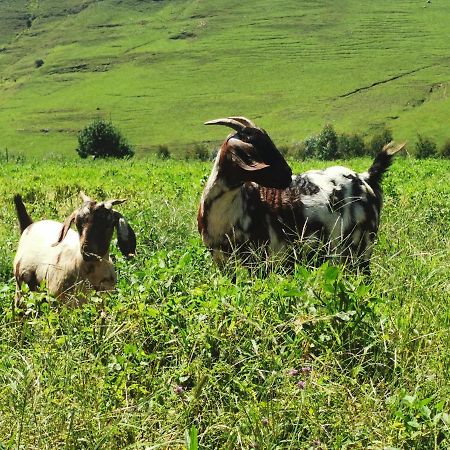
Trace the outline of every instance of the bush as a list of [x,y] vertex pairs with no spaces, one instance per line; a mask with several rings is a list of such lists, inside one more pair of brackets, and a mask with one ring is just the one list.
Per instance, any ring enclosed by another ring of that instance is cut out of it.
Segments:
[[301,156],[303,159],[308,158],[315,158],[325,160],[336,159],[338,156],[338,138],[336,132],[331,124],[327,124],[323,129],[319,135],[310,137],[305,140],[303,150]]
[[78,146],[76,150],[81,158],[85,158],[90,155],[96,158],[110,157],[123,158],[131,157],[135,154],[133,149],[119,131],[113,126],[111,122],[107,122],[101,119],[97,119],[80,131],[78,135]]
[[161,159],[169,159],[171,156],[169,149],[167,145],[161,145],[158,147],[157,154],[158,158]]
[[289,153],[289,149],[288,145],[283,145],[279,147],[278,148],[278,149],[283,156],[284,157],[286,158],[287,157]]
[[318,139],[317,158],[325,160],[329,160],[338,158],[338,138],[336,132],[331,124],[326,124],[320,134],[319,133]]
[[444,158],[450,159],[450,140],[447,140],[441,149],[438,155]]
[[437,146],[435,142],[428,138],[424,137],[419,134],[418,139],[415,145],[415,157],[421,159],[432,157],[435,157],[437,154]]
[[345,134],[341,134],[338,139],[338,153],[339,157],[344,158],[363,156],[366,152],[366,147],[363,139],[361,135],[356,134],[350,135]]
[[375,155],[379,153],[386,144],[393,140],[393,138],[391,130],[387,129],[383,129],[381,132],[373,136],[370,142],[369,146],[369,150],[370,154],[374,156]]
[[293,143],[290,151],[294,158],[303,160],[305,157],[304,152],[305,154],[305,141],[298,141],[300,142],[295,142]]
[[207,146],[203,144],[195,144],[195,146],[191,149],[190,149],[186,152],[185,159],[197,159],[201,161],[207,161],[210,159],[210,155]]
[[221,147],[214,147],[210,152],[209,159],[213,161],[215,160],[219,152]]

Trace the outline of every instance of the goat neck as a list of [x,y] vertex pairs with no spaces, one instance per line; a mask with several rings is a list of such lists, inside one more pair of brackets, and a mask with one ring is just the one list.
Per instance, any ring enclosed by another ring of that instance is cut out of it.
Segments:
[[217,215],[229,214],[233,209],[236,214],[240,211],[241,207],[240,200],[240,189],[245,181],[237,177],[232,163],[227,152],[227,142],[225,142],[219,151],[214,163],[212,171],[207,182],[201,198],[198,216],[198,229],[203,238],[207,240],[209,234],[208,229],[211,225],[214,229],[214,223],[208,220],[212,209],[216,216]]

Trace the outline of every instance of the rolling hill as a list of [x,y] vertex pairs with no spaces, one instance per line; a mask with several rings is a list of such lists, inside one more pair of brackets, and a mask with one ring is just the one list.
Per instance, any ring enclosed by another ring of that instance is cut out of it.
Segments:
[[76,133],[95,117],[111,118],[142,154],[162,144],[181,150],[192,142],[219,140],[224,134],[201,126],[205,120],[232,114],[247,115],[267,129],[278,143],[289,144],[319,131],[325,123],[332,123],[339,131],[360,132],[367,136],[384,127],[392,128],[395,138],[414,141],[418,132],[431,137],[441,144],[450,134],[446,124],[450,111],[447,89],[450,78],[450,50],[447,33],[450,11],[445,0],[359,2],[355,0],[263,0],[243,2],[232,0],[170,0],[150,1],[128,0],[30,0],[0,2],[0,150],[31,155],[58,154],[75,155]]

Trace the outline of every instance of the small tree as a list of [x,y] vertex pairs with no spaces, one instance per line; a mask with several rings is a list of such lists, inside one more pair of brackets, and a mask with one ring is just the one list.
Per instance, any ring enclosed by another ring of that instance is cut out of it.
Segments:
[[196,143],[193,148],[189,148],[186,152],[185,157],[186,160],[192,159],[196,159],[202,161],[208,161],[210,158],[209,152],[207,146],[204,144]]
[[416,158],[422,159],[431,157],[435,157],[437,154],[437,146],[435,142],[428,138],[424,137],[419,134],[418,139],[415,145],[415,154]]
[[283,156],[284,157],[286,158],[288,156],[289,152],[289,146],[287,145],[282,145],[278,147],[278,149]]
[[111,157],[122,158],[131,157],[135,154],[133,149],[119,131],[113,126],[111,122],[107,122],[101,119],[96,119],[82,130],[78,135],[78,146],[76,150],[80,157],[85,158],[90,155],[96,158]]
[[158,148],[157,155],[159,159],[169,159],[171,156],[169,149],[167,145],[160,145]]
[[339,157],[344,158],[363,156],[366,152],[365,144],[363,139],[361,135],[356,134],[350,135],[345,134],[341,134],[338,139],[338,151]]
[[447,140],[441,149],[439,153],[439,157],[440,156],[443,158],[450,159],[450,140]]
[[326,124],[320,134],[316,136],[312,136],[305,139],[301,157],[304,159],[309,158],[316,158],[325,160],[336,159],[338,156],[338,138],[336,132],[331,124]]
[[299,149],[298,154],[300,158],[301,159],[305,159],[312,158],[316,157],[317,153],[318,141],[318,136],[310,136],[305,139],[302,146],[299,146]]
[[393,138],[391,130],[385,128],[380,132],[372,137],[372,138],[369,145],[369,151],[371,155],[375,155],[379,153],[386,144],[393,140]]
[[327,123],[318,137],[317,148],[317,152],[316,157],[320,159],[326,160],[330,160],[338,158],[338,137],[332,125]]

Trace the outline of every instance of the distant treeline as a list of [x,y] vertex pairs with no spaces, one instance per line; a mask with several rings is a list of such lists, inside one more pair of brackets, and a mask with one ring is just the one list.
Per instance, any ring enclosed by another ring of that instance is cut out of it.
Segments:
[[[363,156],[374,156],[388,143],[393,140],[392,130],[386,128],[375,134],[367,143],[364,139],[362,135],[356,133],[352,134],[343,133],[338,134],[331,124],[326,124],[319,134],[307,138],[303,141],[292,146],[284,148],[284,153],[299,159],[305,159],[312,158],[325,160],[344,159]],[[450,140],[448,140],[440,150],[432,139],[423,136],[419,134],[412,150],[412,154],[419,159],[434,157],[450,158]]]
[[[305,140],[297,142],[291,145],[283,145],[278,148],[284,156],[299,160],[312,159],[326,160],[345,159],[366,156],[375,156],[388,143],[393,140],[392,130],[386,128],[381,130],[367,142],[361,134],[337,133],[332,124],[326,124],[318,135],[308,136]],[[96,119],[79,132],[76,151],[81,158],[91,157],[95,159],[108,157],[119,158],[131,158],[135,153],[133,148],[118,129],[111,122],[100,119]],[[431,138],[418,134],[412,148],[408,149],[410,154],[419,159],[432,158],[445,158],[450,159],[450,139],[448,139],[440,149]],[[186,147],[183,154],[184,160],[194,160],[207,161],[215,158],[219,149],[217,147],[211,150],[210,145],[203,143],[197,143]],[[168,145],[159,145],[155,152],[159,159],[169,159],[175,155],[179,158],[179,151],[172,153]],[[2,154],[0,151],[0,161],[15,161],[19,163],[26,159],[23,155],[13,155],[6,149]]]
[[[374,156],[388,143],[393,140],[392,130],[386,128],[381,130],[367,142],[361,134],[337,133],[332,124],[326,124],[319,134],[311,136],[302,141],[289,145],[280,146],[279,149],[284,156],[300,160],[311,159],[327,160],[344,159],[366,156]],[[440,149],[431,138],[418,134],[417,139],[408,152],[418,159],[431,158],[450,158],[450,138]],[[187,149],[184,155],[185,159],[191,159],[204,160],[213,159],[218,151],[216,147],[211,152],[206,144],[195,144]],[[167,145],[160,145],[157,150],[158,158],[167,159],[171,157],[171,151]]]

